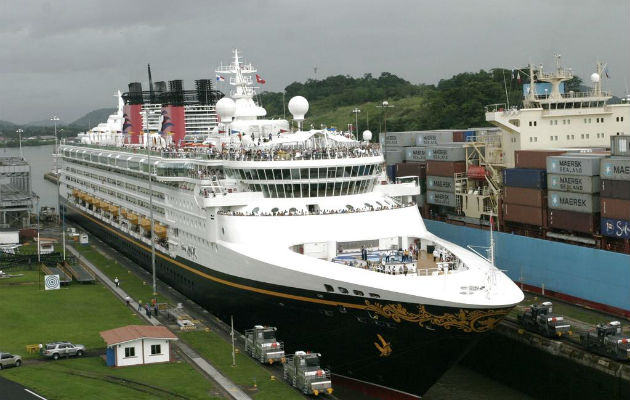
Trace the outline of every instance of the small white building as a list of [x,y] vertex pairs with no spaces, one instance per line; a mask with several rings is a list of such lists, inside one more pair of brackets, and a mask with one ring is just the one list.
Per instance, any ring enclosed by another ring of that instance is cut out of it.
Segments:
[[178,339],[170,330],[163,326],[130,325],[102,332],[99,333],[107,345],[106,361],[108,366],[114,366],[119,367],[124,366],[170,362],[170,342]]

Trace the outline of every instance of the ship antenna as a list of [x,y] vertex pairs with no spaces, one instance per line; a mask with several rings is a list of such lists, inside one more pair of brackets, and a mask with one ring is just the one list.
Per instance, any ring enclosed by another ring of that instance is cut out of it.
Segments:
[[147,64],[148,68],[149,89],[150,91],[150,101],[151,103],[155,103],[154,92],[152,78],[150,64]]
[[510,109],[509,101],[509,97],[506,82],[505,74],[505,70],[506,69],[502,68],[504,84],[505,93],[506,95],[506,99],[507,109]]

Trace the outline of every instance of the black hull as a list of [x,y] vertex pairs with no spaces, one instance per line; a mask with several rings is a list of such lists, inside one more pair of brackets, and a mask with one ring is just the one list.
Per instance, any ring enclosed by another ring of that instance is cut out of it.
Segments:
[[[508,310],[466,310],[472,314],[480,312],[481,317],[463,320],[459,309],[411,304],[390,303],[386,301],[315,292],[258,282],[220,273],[187,260],[171,258],[164,254],[156,252],[156,276],[228,323],[233,314],[235,328],[241,331],[259,323],[278,327],[278,338],[284,341],[288,354],[301,349],[322,353],[322,365],[330,368],[332,373],[394,390],[372,387],[369,392],[383,398],[406,398],[423,395],[438,379],[441,375],[460,359],[484,332],[493,327]],[[82,211],[66,201],[66,217],[80,225],[147,270],[151,270],[151,253],[149,248],[104,222]],[[336,301],[351,305],[345,307],[332,304]]]

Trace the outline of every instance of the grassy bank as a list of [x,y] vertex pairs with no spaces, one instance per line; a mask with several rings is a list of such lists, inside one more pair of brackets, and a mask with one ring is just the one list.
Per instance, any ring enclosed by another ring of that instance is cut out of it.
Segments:
[[29,344],[45,343],[50,341],[65,340],[83,344],[88,348],[106,347],[98,332],[129,324],[142,324],[139,318],[112,296],[111,292],[99,283],[84,285],[74,283],[59,290],[45,291],[36,271],[21,271],[25,276],[0,281],[0,320],[3,321],[0,331],[0,341],[3,351],[15,352],[22,355],[26,358],[39,356],[25,354],[25,346]]
[[77,400],[94,399],[196,399],[222,398],[212,389],[212,384],[195,371],[187,363],[176,363],[118,368],[108,368],[100,357],[52,361],[3,370],[2,376],[25,385],[42,395],[51,399]]
[[[262,368],[259,363],[248,356],[240,353],[236,354],[236,367],[232,366],[232,346],[213,332],[193,331],[195,332],[182,332],[178,335],[205,358],[211,360],[212,364],[236,384],[243,388],[249,395],[258,400],[293,399],[303,399],[303,396],[282,381],[282,373],[278,371]],[[253,388],[255,383],[258,388]],[[271,379],[272,374],[275,379]]]
[[37,354],[26,354],[26,345],[61,340],[67,340],[85,345],[88,351],[99,348],[104,350],[105,344],[99,335],[100,331],[131,324],[144,324],[142,320],[114,296],[111,291],[99,283],[83,285],[76,283],[58,290],[44,291],[37,271],[11,271],[24,276],[0,280],[0,321],[3,321],[0,331],[0,350],[20,354],[27,362],[22,367],[1,370],[2,376],[20,383],[51,399],[175,399],[182,398],[195,399],[220,398],[210,382],[186,363],[176,363],[120,368],[107,367],[104,360],[97,356],[54,361],[45,360]]

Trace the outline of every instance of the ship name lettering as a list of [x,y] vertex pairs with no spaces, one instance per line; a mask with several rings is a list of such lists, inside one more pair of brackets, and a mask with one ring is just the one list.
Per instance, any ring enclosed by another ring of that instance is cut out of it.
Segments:
[[586,207],[586,201],[585,199],[573,198],[569,198],[561,197],[560,200],[560,204],[571,206]]
[[619,174],[630,175],[630,165],[628,166],[617,165],[613,166],[613,171],[615,174]]

